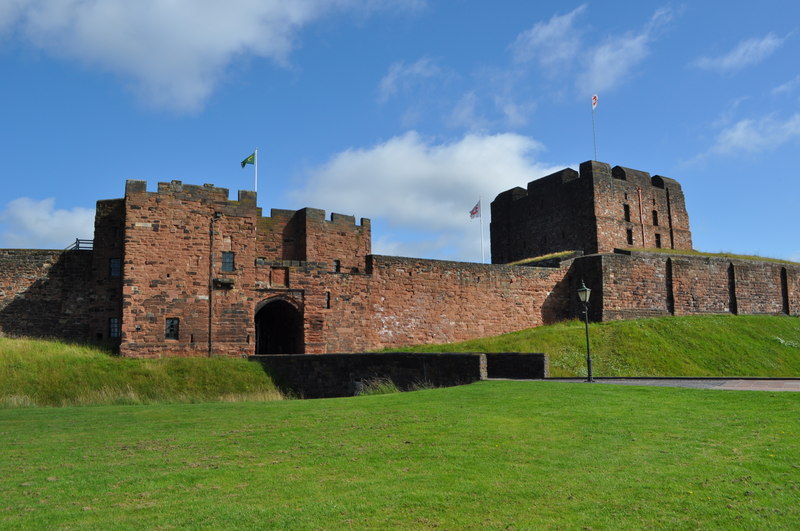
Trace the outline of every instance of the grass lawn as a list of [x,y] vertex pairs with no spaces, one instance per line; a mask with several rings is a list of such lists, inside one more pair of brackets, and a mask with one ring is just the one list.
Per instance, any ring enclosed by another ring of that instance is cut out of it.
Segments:
[[538,382],[482,382],[463,387],[331,400],[5,409],[0,411],[0,528],[348,528],[648,528],[800,528],[800,393],[743,392]]
[[[596,323],[590,324],[590,333],[594,376],[671,376],[718,377],[741,376],[766,377],[800,377],[800,320],[796,317],[757,315],[747,316],[725,315],[670,317]],[[421,345],[400,350],[420,352],[543,352],[549,356],[551,377],[586,376],[586,348],[583,321],[570,321],[497,336],[444,345]]]
[[185,358],[141,359],[119,358],[95,347],[49,340],[0,337],[0,407],[58,406],[110,404],[134,404],[252,400],[278,400],[282,397],[261,367],[244,359],[222,358]]

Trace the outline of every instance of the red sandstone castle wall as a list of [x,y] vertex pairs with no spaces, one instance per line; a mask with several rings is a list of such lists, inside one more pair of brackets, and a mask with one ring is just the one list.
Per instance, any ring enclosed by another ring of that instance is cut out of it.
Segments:
[[54,337],[82,341],[93,339],[89,325],[93,299],[93,286],[91,280],[91,265],[92,253],[88,251],[22,250],[7,249],[0,251],[0,332],[8,334],[35,337]]
[[330,220],[325,220],[325,211],[309,208],[298,211],[305,214],[306,230],[306,260],[316,262],[328,262],[334,270],[338,267],[341,272],[351,272],[364,271],[366,266],[365,260],[367,255],[371,254],[371,229],[370,220],[362,218],[360,226],[355,225],[355,217],[333,213]]
[[574,170],[567,168],[529,183],[526,190],[518,187],[499,194],[491,204],[491,258],[493,264],[503,264],[565,250],[594,251],[598,245],[592,206],[593,195],[591,179],[583,178]]
[[[592,202],[596,219],[597,249],[591,252],[610,253],[616,248],[634,247],[691,250],[692,244],[688,216],[681,187],[675,180],[659,176],[651,177],[649,173],[617,166],[612,169],[608,164],[593,161],[581,164],[581,175],[593,176],[594,182],[594,198]],[[628,206],[629,220],[625,220],[625,205]],[[631,230],[632,243],[628,243],[628,230]]]
[[[271,218],[260,218],[254,197],[240,195],[240,201],[227,201],[227,190],[210,186],[198,187],[174,182],[160,184],[158,193],[147,193],[142,182],[129,182],[125,200],[123,318],[121,354],[135,356],[177,355],[182,356],[207,355],[209,347],[209,311],[211,315],[211,349],[214,354],[233,355],[253,354],[256,348],[255,314],[264,303],[279,298],[290,302],[304,312],[303,337],[306,352],[327,352],[327,339],[324,326],[330,292],[326,283],[344,277],[343,272],[363,271],[370,244],[369,219],[356,226],[353,217],[333,214],[329,222],[322,210],[273,211]],[[166,319],[180,319],[179,339],[165,339]],[[222,271],[222,252],[234,252],[235,272]],[[335,272],[334,260],[338,260],[340,272]]]
[[[240,193],[240,202],[227,201],[227,190],[210,187],[195,187],[174,182],[170,185],[160,184],[158,193],[149,193],[129,185],[125,200],[125,257],[124,264],[122,354],[136,356],[159,356],[163,355],[194,356],[208,354],[209,306],[211,306],[213,353],[218,354],[239,355],[252,351],[254,334],[252,289],[255,285],[256,229],[257,211],[254,198]],[[179,340],[165,339],[166,318],[180,318]],[[235,252],[235,271],[222,272],[222,254],[225,250]],[[208,289],[214,278],[230,281],[230,287]]]
[[[113,348],[119,348],[120,337],[112,337],[111,319],[122,319],[122,271],[115,269],[118,263],[121,269],[123,261],[124,227],[124,199],[97,201],[96,209],[91,267],[91,309],[86,312],[89,316],[93,340],[101,342]],[[112,260],[116,262],[112,272]]]
[[[25,335],[53,335],[75,339],[108,340],[108,319],[122,315],[121,353],[132,356],[200,356],[208,354],[210,313],[213,354],[237,356],[256,352],[255,314],[266,303],[280,298],[303,312],[302,337],[306,353],[365,351],[415,344],[459,341],[533,327],[576,315],[575,289],[582,279],[593,289],[590,317],[603,320],[672,314],[731,313],[786,313],[800,316],[800,266],[767,262],[646,253],[592,255],[568,261],[556,269],[474,264],[370,255],[370,221],[334,214],[327,221],[322,210],[274,211],[269,219],[261,217],[252,192],[240,192],[238,201],[229,201],[227,189],[160,182],[157,194],[147,192],[143,182],[129,181],[124,199],[98,202],[94,252],[0,251],[0,330]],[[164,339],[166,318],[180,318],[180,339]],[[577,181],[577,172],[564,170],[550,179],[554,187]],[[235,252],[235,271],[222,271],[222,252]],[[123,278],[111,276],[108,261],[123,257]],[[630,174],[629,184],[643,175]]]
[[328,352],[397,347],[410,344],[453,342],[509,332],[553,322],[568,317],[570,291],[565,276],[569,266],[554,269],[483,265],[396,257],[373,256],[371,277],[344,278],[331,288],[334,306],[326,324]]
[[600,262],[602,279],[602,283],[599,287],[602,293],[602,320],[610,320],[659,316],[671,314],[668,308],[668,284],[665,258],[660,256],[631,256],[619,255],[603,255]]
[[619,254],[602,256],[602,289],[603,305],[602,316],[604,320],[622,319],[672,314],[685,315],[728,313],[749,314],[779,314],[800,315],[800,266],[770,262],[682,255],[667,255],[635,252],[631,255]]

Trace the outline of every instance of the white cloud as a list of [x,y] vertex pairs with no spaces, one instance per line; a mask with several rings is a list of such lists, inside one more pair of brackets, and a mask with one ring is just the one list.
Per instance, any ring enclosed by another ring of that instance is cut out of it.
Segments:
[[535,60],[543,67],[550,68],[572,60],[577,54],[580,48],[581,38],[581,32],[574,27],[575,18],[586,10],[588,5],[584,4],[564,15],[555,15],[547,22],[536,23],[533,27],[520,33],[510,47],[514,60],[519,63],[529,62]]
[[22,11],[22,3],[11,1],[12,2],[5,1],[7,2],[0,2],[0,33],[18,21]]
[[[525,186],[528,182],[558,169],[536,161],[535,157],[543,148],[538,142],[528,137],[510,133],[491,135],[469,134],[455,141],[438,143],[413,131],[366,149],[350,149],[336,155],[325,164],[311,171],[305,187],[292,193],[293,199],[325,208],[379,220],[388,227],[388,234],[376,234],[376,252],[414,249],[429,257],[467,259],[476,260],[480,235],[475,220],[471,224],[468,213],[480,195],[484,202],[484,221],[488,230],[489,204],[498,193],[515,186]],[[414,239],[426,247],[408,245],[399,241],[404,231],[415,231]]]
[[424,57],[411,64],[407,64],[401,61],[393,63],[390,67],[388,72],[381,80],[379,86],[379,102],[385,102],[401,90],[408,90],[422,79],[434,77],[440,74],[440,69],[430,58]]
[[183,111],[196,111],[202,107],[222,78],[228,65],[239,57],[253,56],[270,59],[279,64],[286,64],[301,28],[334,10],[348,9],[361,13],[388,7],[419,7],[421,0],[295,0],[288,2],[277,0],[239,0],[233,3],[208,0],[17,0],[15,9],[7,6],[0,11],[0,17],[7,17],[6,27],[19,27],[19,33],[36,46],[53,54],[101,68],[133,81],[134,88],[148,104]]
[[95,210],[77,207],[70,210],[55,209],[55,200],[51,198],[38,200],[23,197],[11,200],[0,214],[0,222],[6,228],[0,236],[0,242],[4,247],[19,248],[49,248],[62,249],[74,242],[76,238],[93,238]]
[[639,33],[632,32],[619,37],[614,37],[607,40],[602,44],[589,51],[581,73],[578,77],[578,88],[581,95],[591,94],[608,90],[625,81],[631,77],[631,72],[650,52],[649,46],[655,37],[658,29],[672,19],[672,12],[665,9],[659,9]]
[[786,94],[790,94],[796,90],[800,85],[800,75],[797,75],[791,80],[776,87],[771,90],[771,94],[775,96],[780,95]]
[[535,104],[531,102],[521,104],[511,100],[507,97],[496,96],[495,99],[495,105],[502,113],[508,126],[515,128],[527,125],[530,116],[535,108]]
[[773,53],[781,46],[785,39],[779,38],[771,33],[761,38],[752,38],[741,42],[732,50],[726,54],[716,57],[700,57],[694,63],[694,65],[701,68],[723,72],[732,72],[759,63],[768,57]]
[[452,127],[473,130],[481,129],[487,126],[488,122],[484,117],[480,115],[478,109],[479,99],[473,90],[463,95],[455,104],[447,120],[448,124]]
[[715,143],[708,153],[724,155],[732,155],[744,153],[755,153],[775,149],[794,139],[800,138],[800,112],[784,120],[777,119],[771,116],[756,120],[752,119],[742,120],[725,129],[718,135]]

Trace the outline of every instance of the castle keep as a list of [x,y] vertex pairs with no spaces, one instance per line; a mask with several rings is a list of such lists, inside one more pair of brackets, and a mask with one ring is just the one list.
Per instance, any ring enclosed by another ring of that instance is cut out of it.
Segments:
[[616,248],[661,248],[692,250],[688,216],[681,187],[675,180],[617,166],[612,169],[607,164],[591,161],[580,164],[580,172],[567,168],[556,173],[528,183],[527,189],[517,187],[499,194],[492,204],[491,247],[493,263],[506,263],[568,250],[581,250],[584,254],[611,253]]
[[[117,348],[122,355],[141,357],[356,352],[414,344],[459,341],[528,328],[576,316],[579,308],[574,291],[583,279],[593,290],[589,317],[596,320],[708,313],[800,314],[800,265],[678,254],[693,247],[682,187],[672,179],[592,161],[581,164],[578,172],[569,168],[498,195],[492,205],[491,243],[492,265],[372,255],[370,221],[309,208],[294,211],[273,209],[267,217],[256,205],[255,192],[240,191],[237,200],[228,200],[228,189],[160,182],[156,191],[148,191],[144,181],[127,181],[124,198],[98,202],[92,250],[0,250],[0,332],[103,342]],[[508,263],[561,251],[571,252],[549,260],[514,266]],[[677,251],[678,255],[643,251],[660,247]]]

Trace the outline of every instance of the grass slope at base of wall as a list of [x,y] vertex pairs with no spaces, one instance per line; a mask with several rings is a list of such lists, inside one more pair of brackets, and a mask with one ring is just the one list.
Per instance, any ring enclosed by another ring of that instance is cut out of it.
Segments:
[[800,529],[800,422],[800,394],[538,382],[481,382],[466,386],[378,396],[265,403],[169,404],[144,407],[38,408],[0,410],[0,456],[0,529],[433,529]]
[[[710,315],[705,316],[671,317],[597,323],[590,323],[590,340],[594,376],[758,377],[800,377],[800,318],[784,316],[752,316]],[[453,344],[416,346],[404,350],[419,352],[543,352],[549,356],[550,377],[586,377],[586,344],[584,323],[576,320],[497,336]]]
[[275,400],[282,397],[260,366],[243,359],[211,358],[132,359],[115,357],[106,352],[92,347],[45,340],[0,338],[0,407],[96,405],[105,404],[131,404],[255,400]]

